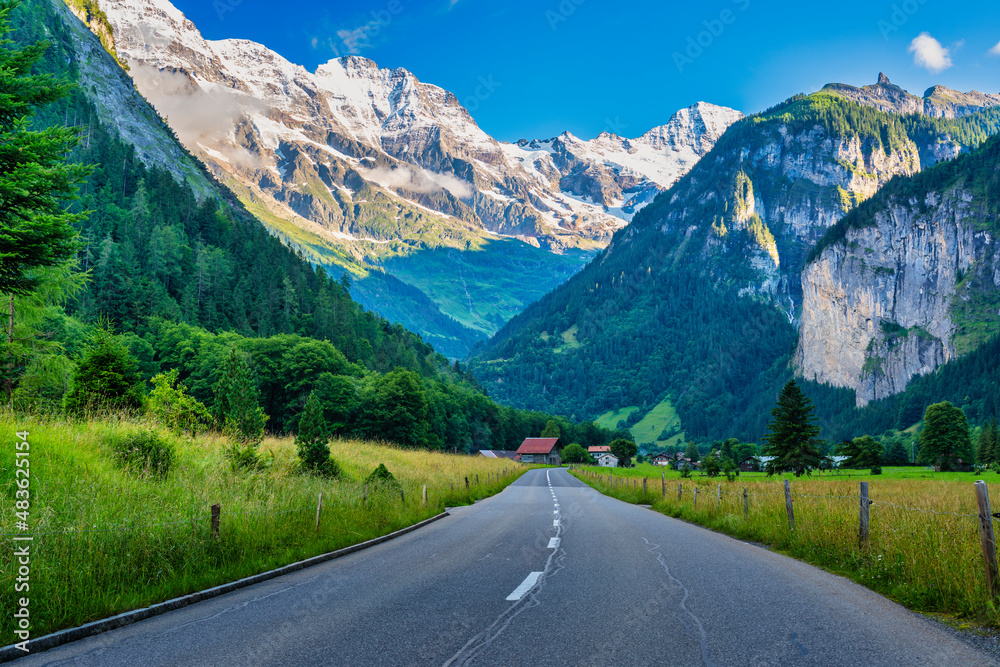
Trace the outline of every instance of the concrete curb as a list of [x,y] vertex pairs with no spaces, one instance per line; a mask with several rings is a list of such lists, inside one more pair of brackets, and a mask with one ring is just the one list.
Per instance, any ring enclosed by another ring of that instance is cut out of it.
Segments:
[[428,519],[386,535],[344,548],[290,564],[286,566],[176,598],[143,608],[127,612],[72,628],[62,630],[28,641],[29,653],[16,649],[14,643],[0,648],[0,664],[69,643],[156,616],[284,575],[348,555],[385,542],[413,531],[448,516],[449,512],[445,511]]

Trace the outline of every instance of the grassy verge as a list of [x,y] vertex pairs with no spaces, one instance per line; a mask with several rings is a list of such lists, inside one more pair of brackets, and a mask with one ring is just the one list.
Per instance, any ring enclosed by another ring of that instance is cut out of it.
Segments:
[[[124,422],[73,422],[27,420],[0,413],[0,568],[0,609],[15,610],[16,571],[12,535],[16,533],[14,451],[17,430],[29,432],[31,483],[30,529],[31,541],[30,606],[33,637],[227,582],[380,536],[438,514],[447,506],[464,505],[498,492],[522,474],[524,468],[510,461],[409,450],[359,441],[334,441],[329,447],[346,474],[338,481],[297,474],[294,443],[289,439],[265,439],[261,449],[273,453],[273,465],[259,472],[233,472],[223,456],[224,441],[212,434],[194,439],[173,437],[177,458],[164,480],[125,472],[114,465],[107,440],[144,424]],[[367,489],[362,480],[382,462],[401,483],[401,489]],[[11,614],[0,616],[1,645],[14,641]],[[221,504],[220,539],[211,538],[210,506]],[[318,493],[323,492],[323,509],[318,532],[315,525]],[[424,484],[429,495],[426,507],[421,499]]]
[[[946,613],[992,627],[1000,627],[1000,615],[987,590],[982,556],[973,483],[976,477],[967,473],[933,474],[918,468],[886,469],[889,474],[878,476],[840,474],[809,478],[790,478],[795,518],[795,531],[790,530],[786,512],[782,478],[743,474],[734,481],[704,477],[680,478],[679,474],[669,470],[661,482],[661,470],[649,466],[628,470],[576,468],[573,474],[600,492],[630,503],[651,505],[654,510],[746,540],[762,543],[779,551],[847,577],[917,611]],[[865,550],[859,547],[859,481],[869,481],[871,504],[870,544]],[[746,513],[743,496],[747,492]]]

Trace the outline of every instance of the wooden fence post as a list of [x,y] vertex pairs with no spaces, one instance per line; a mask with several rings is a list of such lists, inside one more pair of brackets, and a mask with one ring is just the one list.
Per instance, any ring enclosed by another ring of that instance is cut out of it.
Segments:
[[643,495],[645,496],[647,493],[647,478],[643,476]]
[[423,484],[422,495],[422,502],[423,506],[427,507],[427,488],[426,483],[424,486]]
[[678,482],[678,501],[679,503],[682,499],[682,490],[683,488],[682,483]]
[[316,514],[315,529],[318,532],[320,524],[321,511],[322,507],[322,492],[320,491],[318,495],[318,501]]
[[469,479],[466,475],[465,479],[465,483],[466,489],[469,489]]
[[662,495],[664,499],[666,496],[665,473],[665,471],[661,471],[661,475]]
[[746,487],[743,490],[743,500],[744,518],[747,519],[749,512],[748,493]]
[[693,510],[696,510],[697,506],[698,489],[696,486],[693,491]]
[[870,506],[868,482],[861,481],[860,486],[859,515],[859,549],[864,550],[868,549],[870,533],[869,534],[870,519],[869,504]]
[[998,595],[998,586],[1000,586],[1000,574],[998,568],[994,535],[988,488],[984,480],[975,481],[975,489],[978,506],[982,549],[986,573],[987,587],[992,598]]
[[717,494],[717,503],[721,503],[721,484],[718,485]]
[[786,478],[784,481],[784,487],[786,507],[790,530],[794,531],[794,513],[789,482]]
[[213,539],[219,539],[219,530],[221,507],[219,503],[211,505],[211,531]]
[[478,486],[480,482],[479,481],[479,474],[475,475],[475,479],[477,486]]

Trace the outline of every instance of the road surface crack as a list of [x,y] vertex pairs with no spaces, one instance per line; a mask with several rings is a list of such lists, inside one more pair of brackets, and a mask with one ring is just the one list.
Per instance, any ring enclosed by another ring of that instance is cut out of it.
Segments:
[[656,555],[657,560],[671,581],[683,590],[683,596],[679,603],[680,612],[678,616],[688,635],[699,642],[703,664],[707,667],[717,667],[708,656],[707,635],[701,621],[685,604],[690,596],[690,591],[682,582],[673,575],[665,561],[660,545],[653,544],[644,537],[644,542],[651,547],[648,551]]

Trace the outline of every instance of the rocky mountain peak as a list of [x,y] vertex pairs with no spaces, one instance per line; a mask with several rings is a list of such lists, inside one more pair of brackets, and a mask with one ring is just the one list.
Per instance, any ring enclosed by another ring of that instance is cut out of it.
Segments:
[[940,85],[933,86],[925,92],[923,98],[913,95],[891,82],[885,74],[880,72],[876,84],[864,86],[860,88],[845,84],[832,83],[825,85],[821,92],[835,94],[865,106],[870,106],[885,112],[905,115],[915,113],[936,117],[951,118],[966,116],[988,107],[1000,106],[1000,95],[983,94],[977,91],[962,93]]

